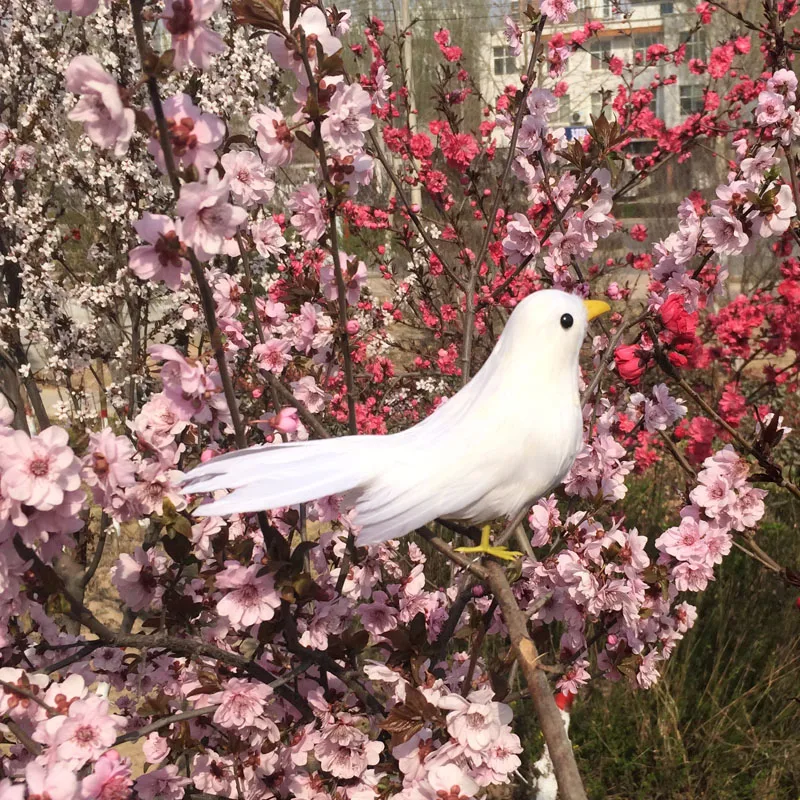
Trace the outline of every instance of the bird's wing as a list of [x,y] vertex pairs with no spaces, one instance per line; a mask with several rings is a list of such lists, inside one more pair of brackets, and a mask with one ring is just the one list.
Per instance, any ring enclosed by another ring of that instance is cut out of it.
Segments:
[[195,513],[200,516],[223,515],[234,513],[246,513],[282,507],[355,490],[374,477],[377,461],[376,456],[390,437],[354,436],[250,448],[216,458],[188,473],[184,481],[184,492],[205,493],[223,489],[234,489],[231,494],[197,509]]
[[458,516],[462,510],[478,505],[503,477],[509,459],[503,457],[493,432],[488,429],[470,431],[454,417],[448,415],[432,416],[421,425],[396,436],[398,443],[379,475],[367,484],[355,499],[356,521],[361,529],[357,540],[360,545],[374,544],[402,536],[438,517]]
[[200,507],[195,513],[202,516],[250,513],[309,501],[335,494],[344,494],[357,511],[356,522],[362,528],[358,544],[373,544],[402,536],[436,517],[450,515],[475,505],[492,488],[504,463],[495,435],[503,420],[486,399],[498,390],[492,383],[504,351],[501,343],[471,382],[423,422],[404,432],[388,436],[352,436],[251,448],[219,457],[189,472],[184,481],[184,490],[195,494],[233,488],[230,495]]

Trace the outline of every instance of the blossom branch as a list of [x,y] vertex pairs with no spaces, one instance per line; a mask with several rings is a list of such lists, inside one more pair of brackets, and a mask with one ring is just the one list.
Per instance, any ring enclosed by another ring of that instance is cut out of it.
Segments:
[[538,668],[539,654],[533,641],[528,634],[526,616],[519,606],[501,565],[490,563],[486,567],[488,583],[501,609],[516,657],[526,681],[530,694],[554,768],[560,796],[564,800],[586,800],[586,795],[576,762],[573,750],[548,680],[544,672]]
[[[246,447],[244,428],[239,412],[233,385],[217,320],[213,294],[206,278],[204,269],[193,250],[187,247],[187,256],[190,263],[192,275],[197,285],[204,317],[209,331],[211,346],[214,353],[231,419],[237,447],[241,449]],[[168,176],[175,200],[180,196],[181,186],[173,154],[171,139],[161,100],[157,79],[150,73],[145,79],[158,131],[160,143]],[[143,71],[147,73],[147,61],[148,49],[145,39],[142,14],[145,0],[130,0],[130,7],[136,42]]]
[[482,262],[486,255],[504,190],[516,152],[516,147],[522,122],[526,111],[526,100],[532,87],[536,66],[540,53],[542,32],[547,20],[546,15],[542,14],[535,30],[535,37],[530,61],[526,73],[526,78],[519,97],[519,106],[516,113],[511,137],[503,169],[495,193],[490,213],[486,223],[486,229],[477,255],[470,263],[470,269],[465,289],[465,301],[466,305],[462,349],[462,386],[468,382],[470,377],[475,317],[475,291],[478,271]]
[[219,708],[219,704],[213,704],[208,706],[174,714],[160,719],[143,727],[136,730],[127,732],[117,737],[114,743],[115,747],[125,743],[134,741],[147,736],[151,733],[180,722],[186,721],[213,714],[216,709]]

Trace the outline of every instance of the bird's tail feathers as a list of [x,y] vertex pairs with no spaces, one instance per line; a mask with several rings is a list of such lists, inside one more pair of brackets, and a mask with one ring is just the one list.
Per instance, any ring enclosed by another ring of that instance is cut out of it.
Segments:
[[185,475],[183,491],[194,493],[207,493],[223,489],[234,489],[231,494],[195,509],[197,516],[221,516],[234,513],[249,513],[307,502],[331,495],[357,490],[375,475],[374,437],[360,436],[284,444],[253,448],[215,458]]

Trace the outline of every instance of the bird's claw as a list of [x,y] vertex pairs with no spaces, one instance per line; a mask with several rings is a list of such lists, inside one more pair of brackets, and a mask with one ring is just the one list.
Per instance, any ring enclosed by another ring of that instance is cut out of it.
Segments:
[[502,560],[513,561],[522,556],[522,552],[510,550],[503,546],[495,546],[491,545],[487,546],[478,545],[478,546],[461,547],[455,548],[457,552],[466,553],[477,553],[493,557]]
[[486,525],[482,528],[481,537],[481,543],[476,546],[458,547],[455,551],[463,553],[476,553],[493,557],[502,560],[513,561],[524,554],[520,552],[510,550],[504,546],[495,546],[490,544],[491,527]]

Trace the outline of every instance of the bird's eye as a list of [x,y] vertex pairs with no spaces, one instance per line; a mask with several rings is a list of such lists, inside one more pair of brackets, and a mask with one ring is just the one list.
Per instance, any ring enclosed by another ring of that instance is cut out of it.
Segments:
[[572,327],[573,323],[573,318],[571,314],[566,313],[561,316],[560,321],[561,327],[566,330]]

